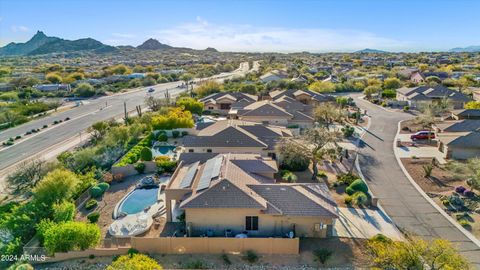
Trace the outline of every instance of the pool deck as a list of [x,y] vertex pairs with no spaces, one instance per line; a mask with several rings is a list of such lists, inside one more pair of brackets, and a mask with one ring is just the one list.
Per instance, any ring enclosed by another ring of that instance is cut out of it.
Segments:
[[[165,193],[159,190],[160,194],[158,197],[158,201],[151,206],[148,211],[140,212],[136,214],[130,214],[124,217],[116,219],[110,226],[110,228],[116,228],[115,232],[109,230],[110,235],[117,237],[128,237],[141,234],[149,230],[149,229],[153,223],[153,219],[152,216],[159,212],[162,212],[165,206]],[[134,228],[136,224],[140,225],[137,220],[139,215],[146,214],[147,216],[147,226],[138,230],[133,234],[131,234],[132,230],[129,231],[125,228]],[[166,215],[164,212],[161,216]]]

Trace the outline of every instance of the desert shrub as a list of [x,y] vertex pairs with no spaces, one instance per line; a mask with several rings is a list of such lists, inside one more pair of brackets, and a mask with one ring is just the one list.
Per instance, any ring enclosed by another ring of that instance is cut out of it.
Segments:
[[350,196],[346,196],[344,200],[345,204],[350,205],[352,202],[352,197]]
[[354,133],[355,129],[352,127],[348,125],[347,125],[341,129],[342,132],[344,137],[346,138],[351,137]]
[[352,188],[348,186],[345,191],[345,193],[347,193],[349,195],[353,195],[355,192],[356,191]]
[[101,234],[98,225],[80,222],[69,221],[64,223],[58,223],[47,229],[44,235],[44,245],[49,253],[62,252],[73,250],[84,250],[88,248],[96,246],[99,243]]
[[98,198],[102,196],[104,192],[102,188],[97,185],[98,186],[95,186],[90,189],[90,193],[91,197],[96,198]]
[[360,191],[366,194],[367,192],[368,194],[368,188],[364,181],[360,179],[358,179],[354,181],[348,186],[355,191]]
[[182,137],[189,135],[188,134],[188,132],[186,131],[182,131],[181,133]]
[[349,185],[355,181],[355,180],[359,179],[359,177],[351,173],[346,173],[348,174],[343,174],[337,175],[337,179],[338,181],[343,183],[348,186]]
[[459,221],[459,224],[463,227],[467,229],[470,229],[471,225],[469,221],[465,219],[463,219]]
[[323,249],[318,249],[313,251],[313,254],[315,258],[315,261],[320,262],[322,265],[326,263],[331,257],[333,253],[332,251],[328,249],[322,248]]
[[249,262],[250,263],[254,263],[258,261],[259,257],[255,251],[253,250],[247,250],[244,255],[243,258],[245,260]]
[[110,186],[108,183],[104,182],[103,182],[98,184],[97,183],[97,187],[99,187],[104,193]]
[[464,196],[470,198],[474,197],[475,195],[475,193],[471,190],[465,190],[463,193]]
[[174,138],[178,138],[180,136],[180,132],[176,130],[172,131],[172,137]]
[[231,265],[232,263],[228,255],[229,254],[223,253],[221,256],[222,259],[226,265]]
[[157,136],[157,140],[163,142],[167,141],[168,139],[168,138],[167,134],[163,133],[161,133]]
[[459,194],[463,194],[463,192],[467,189],[463,186],[458,186],[455,188],[455,192]]
[[298,178],[297,177],[294,173],[290,172],[286,172],[288,173],[285,173],[282,177],[283,180],[291,183],[295,183],[296,182]]
[[357,205],[362,206],[360,205],[365,205],[367,203],[368,199],[367,195],[364,192],[358,191],[352,195],[352,201]]
[[34,267],[31,265],[27,263],[24,263],[20,264],[11,269],[12,270],[34,270]]
[[158,264],[156,260],[143,254],[129,254],[120,256],[113,260],[113,262],[105,269],[108,270],[162,270],[163,268]]
[[93,212],[87,215],[87,219],[88,219],[90,223],[96,223],[98,220],[100,216],[100,213],[98,212]]
[[188,261],[182,265],[182,268],[189,269],[209,269],[209,268],[204,261],[197,259],[198,260],[194,260]]
[[128,249],[127,254],[131,255],[135,254],[139,254],[140,253],[137,249],[133,248],[129,248],[129,251]]
[[98,204],[97,200],[93,199],[90,199],[90,201],[89,199],[85,205],[85,208],[88,210],[90,210],[96,207]]
[[307,157],[299,156],[301,155],[291,154],[285,153],[283,157],[281,167],[288,170],[293,171],[305,171],[308,167],[310,163],[310,161]]
[[377,234],[370,239],[372,241],[387,243],[391,243],[393,241],[390,238],[382,234]]
[[424,173],[424,177],[427,178],[429,178],[431,175],[433,170],[433,166],[430,164],[425,164],[427,165],[423,165],[422,168]]
[[410,110],[410,106],[404,106],[403,108],[403,112],[404,111],[406,112]]
[[154,159],[157,166],[157,168],[163,172],[172,172],[175,170],[177,163],[176,161],[171,161],[168,157],[164,156],[160,156]]
[[56,204],[53,205],[53,213],[54,211],[53,219],[56,223],[61,222],[72,221],[74,217],[76,208],[74,204],[70,202],[64,201],[64,202]]
[[142,161],[151,161],[153,157],[152,152],[149,147],[143,147],[141,150],[140,157]]
[[317,174],[317,177],[323,177],[321,178],[327,177],[326,172],[321,170],[319,170]]
[[144,173],[145,169],[145,164],[143,163],[138,163],[134,164],[134,167],[137,172],[141,174],[142,173]]
[[381,94],[382,98],[395,98],[396,96],[396,92],[395,90],[387,89],[388,90],[384,90]]

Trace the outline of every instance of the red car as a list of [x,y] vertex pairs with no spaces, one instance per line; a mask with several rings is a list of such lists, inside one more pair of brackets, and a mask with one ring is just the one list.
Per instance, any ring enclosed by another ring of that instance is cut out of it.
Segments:
[[435,133],[430,131],[420,131],[416,133],[410,136],[412,137],[409,137],[413,140],[417,140],[434,139],[435,137]]

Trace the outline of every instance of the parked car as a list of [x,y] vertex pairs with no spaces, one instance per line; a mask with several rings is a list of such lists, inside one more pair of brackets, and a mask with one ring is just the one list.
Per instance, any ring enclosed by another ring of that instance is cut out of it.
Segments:
[[150,93],[151,93],[155,91],[155,89],[154,88],[150,88],[147,90],[149,94]]
[[417,140],[434,139],[435,137],[435,133],[431,131],[420,131],[416,133],[410,136],[412,137],[409,137],[413,140]]

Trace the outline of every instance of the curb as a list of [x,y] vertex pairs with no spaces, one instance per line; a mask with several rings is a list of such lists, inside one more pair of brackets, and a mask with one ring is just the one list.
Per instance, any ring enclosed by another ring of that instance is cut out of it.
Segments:
[[475,236],[460,225],[437,204],[432,200],[414,180],[410,175],[404,166],[396,151],[395,152],[396,143],[399,133],[401,124],[404,120],[398,122],[397,134],[396,135],[393,142],[393,149],[395,157],[398,163],[404,174],[410,182],[425,199],[453,225],[469,239],[477,246],[480,247],[480,241]]

